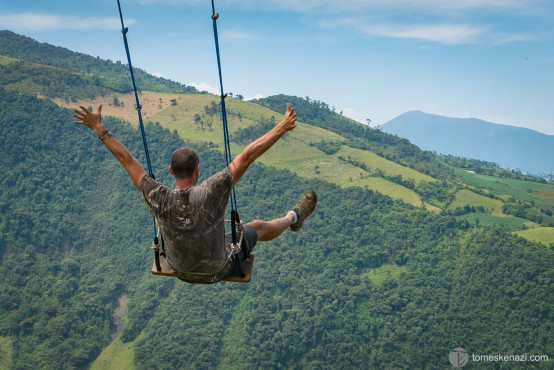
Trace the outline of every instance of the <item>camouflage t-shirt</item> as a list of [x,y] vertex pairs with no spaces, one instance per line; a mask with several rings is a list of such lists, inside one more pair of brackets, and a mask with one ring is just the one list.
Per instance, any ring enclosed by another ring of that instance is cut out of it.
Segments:
[[185,189],[168,189],[147,175],[141,180],[140,188],[150,213],[156,218],[165,244],[166,258],[169,265],[180,279],[190,282],[199,283],[211,283],[219,281],[228,274],[232,267],[231,252],[230,247],[225,245],[225,228],[224,219],[226,207],[233,187],[233,179],[229,166],[220,172],[215,174],[197,186],[192,186]]

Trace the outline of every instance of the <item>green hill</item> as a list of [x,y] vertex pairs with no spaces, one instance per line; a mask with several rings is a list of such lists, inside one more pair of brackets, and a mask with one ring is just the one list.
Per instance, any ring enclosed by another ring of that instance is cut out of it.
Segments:
[[[73,72],[102,80],[110,80],[114,83],[125,87],[126,92],[132,91],[132,86],[127,74],[129,73],[128,66],[119,62],[115,63],[81,53],[77,53],[61,47],[57,47],[46,43],[40,43],[30,38],[5,30],[0,30],[0,55],[6,56],[42,65],[61,68],[69,72]],[[142,89],[160,92],[197,93],[195,88],[183,85],[167,79],[155,77],[136,67],[134,72],[137,83]],[[77,81],[68,81],[67,86],[71,86]],[[84,91],[89,86],[82,86]],[[63,90],[55,92],[63,94]]]
[[[2,138],[0,169],[4,175],[0,195],[0,339],[0,366],[10,368],[82,368],[94,363],[98,367],[175,368],[447,368],[450,349],[462,347],[474,354],[550,354],[554,341],[552,326],[554,255],[548,223],[552,214],[552,184],[468,173],[446,159],[418,149],[406,141],[357,124],[308,99],[293,99],[302,123],[249,170],[236,189],[242,219],[280,217],[308,187],[317,190],[321,203],[300,233],[290,233],[257,247],[253,279],[248,285],[222,283],[211,286],[197,286],[151,275],[151,218],[125,172],[90,131],[72,123],[70,105],[105,103],[105,125],[143,162],[142,143],[133,119],[134,108],[128,94],[108,86],[119,66],[88,81],[100,94],[89,99],[67,80],[64,94],[53,80],[51,96],[44,93],[49,80],[72,74],[86,82],[87,75],[63,65],[39,63],[3,46],[0,68],[19,66],[19,74],[0,73],[0,134]],[[144,89],[142,93],[147,132],[155,174],[162,183],[172,186],[166,162],[175,146],[190,145],[200,153],[203,179],[223,166],[216,96]],[[280,118],[281,113],[265,103],[228,99],[229,119],[235,154],[251,138]],[[521,233],[532,241],[514,235],[509,227],[484,226],[485,215],[500,218],[518,218],[537,224],[536,233]],[[121,323],[123,330],[113,342],[114,317],[121,296],[129,297],[128,309]],[[8,34],[10,49],[27,39]],[[276,103],[291,97],[275,97]],[[477,226],[472,214],[481,218]],[[537,363],[547,369],[551,363]]]
[[[273,148],[260,162],[277,168],[289,170],[306,178],[323,180],[344,187],[356,186],[373,190],[397,200],[435,212],[445,211],[467,220],[502,225],[514,229],[554,226],[554,185],[525,175],[520,185],[515,180],[522,178],[521,174],[507,171],[490,164],[438,156],[420,149],[406,140],[362,125],[336,113],[326,103],[292,96],[278,95],[252,102],[229,98],[227,102],[233,152],[237,153],[250,141],[279,120],[287,102],[291,102],[298,112],[300,122],[297,130]],[[0,31],[0,84],[8,89],[35,94],[40,97],[49,98],[62,107],[72,108],[78,105],[93,106],[104,104],[104,113],[137,123],[134,97],[131,92],[126,66],[105,61],[50,45],[37,43],[30,39],[7,31]],[[218,98],[212,95],[192,94],[195,90],[164,79],[158,79],[137,69],[144,118],[177,132],[185,139],[221,147],[222,139]],[[468,174],[467,169],[477,170],[476,176]],[[495,201],[496,207],[491,207],[487,197]]]

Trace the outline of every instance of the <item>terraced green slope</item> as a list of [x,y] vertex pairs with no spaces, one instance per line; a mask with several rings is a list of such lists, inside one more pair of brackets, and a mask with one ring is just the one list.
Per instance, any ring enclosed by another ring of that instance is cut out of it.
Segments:
[[[280,169],[286,169],[307,179],[319,179],[344,187],[360,187],[376,191],[403,202],[435,212],[443,210],[480,225],[501,224],[513,229],[554,226],[554,185],[478,174],[450,166],[431,153],[423,152],[405,140],[371,129],[332,112],[326,104],[296,97],[278,96],[255,102],[247,102],[229,97],[226,101],[232,150],[235,155],[241,151],[247,143],[264,133],[268,126],[280,121],[285,101],[290,100],[296,105],[300,118],[305,117],[306,122],[299,122],[297,129],[288,134],[265,155],[259,159],[260,163]],[[0,55],[1,82],[4,87],[54,100],[59,105],[65,107],[104,105],[103,114],[126,119],[137,125],[134,97],[125,81],[112,71],[105,76],[101,73],[109,65],[83,59],[83,66],[92,63],[94,73],[85,73],[79,69],[56,63],[54,58],[49,59],[48,65],[38,64],[36,58],[28,61]],[[206,143],[215,150],[223,151],[222,128],[218,97],[212,95],[180,93],[173,82],[164,88],[165,81],[147,78],[151,86],[159,86],[158,92],[140,91],[143,116],[146,121],[156,122],[192,142]],[[335,151],[320,150],[322,143],[331,143],[336,147]],[[442,194],[429,197],[429,192]]]

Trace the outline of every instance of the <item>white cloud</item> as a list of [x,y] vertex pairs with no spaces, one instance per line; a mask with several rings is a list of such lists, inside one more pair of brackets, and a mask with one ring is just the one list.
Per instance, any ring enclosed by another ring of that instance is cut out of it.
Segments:
[[244,100],[247,101],[258,99],[261,99],[265,97],[261,94],[255,94],[254,96],[250,97],[245,97]]
[[427,24],[421,25],[405,25],[393,27],[389,26],[376,26],[362,27],[361,29],[365,34],[373,36],[380,36],[394,38],[417,39],[417,40],[437,42],[445,44],[463,44],[476,43],[483,34],[487,31],[487,27],[461,24],[439,24],[437,25]]
[[354,18],[345,18],[331,21],[324,21],[320,22],[320,26],[325,28],[350,27],[367,36],[372,37],[401,38],[440,43],[450,45],[473,44],[480,44],[501,45],[514,42],[527,41],[534,37],[524,33],[516,33],[498,32],[491,26],[466,23],[410,24],[391,23],[389,24],[374,24],[369,22],[365,22]]
[[502,33],[498,33],[490,35],[490,42],[495,45],[502,45],[510,43],[517,42],[528,41],[536,38],[528,34]]
[[225,33],[221,35],[221,40],[224,42],[233,43],[231,42],[249,41],[253,40],[257,38],[258,37],[253,34],[248,32],[240,31],[226,31]]
[[[268,0],[265,11],[270,7],[303,13],[319,13],[319,25],[324,27],[342,25],[347,25],[361,33],[372,36],[412,39],[448,44],[481,44],[500,45],[534,39],[530,34],[501,30],[507,26],[489,22],[492,18],[505,16],[518,18],[526,16],[532,19],[537,17],[554,16],[550,0],[458,0],[454,1],[434,0]],[[418,24],[405,24],[404,16],[412,14],[421,20]],[[227,0],[249,4],[253,4],[252,0]]]
[[197,82],[193,82],[188,84],[189,85],[194,87],[198,90],[202,92],[203,91],[205,91],[212,94],[218,95],[220,94],[219,89],[212,86],[205,82],[195,83]]
[[[28,12],[16,14],[13,13],[0,15],[0,24],[4,29],[37,31],[48,30],[82,30],[87,29],[114,30],[122,28],[119,18],[115,17],[89,17],[67,16],[52,14]],[[134,23],[134,20],[130,19],[125,22],[129,25]]]
[[363,112],[358,111],[352,108],[346,107],[342,110],[342,114],[346,117],[350,118],[358,122],[365,124],[367,124],[367,119],[370,119],[369,115]]
[[156,72],[152,74],[152,75],[156,77],[161,78],[163,77],[163,74],[160,72]]

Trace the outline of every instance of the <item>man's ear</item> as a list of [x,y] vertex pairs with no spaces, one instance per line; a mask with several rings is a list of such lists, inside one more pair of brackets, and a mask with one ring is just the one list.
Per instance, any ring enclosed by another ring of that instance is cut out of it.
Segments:
[[171,175],[175,176],[175,175],[172,169],[171,164],[169,167],[168,165],[168,170]]

